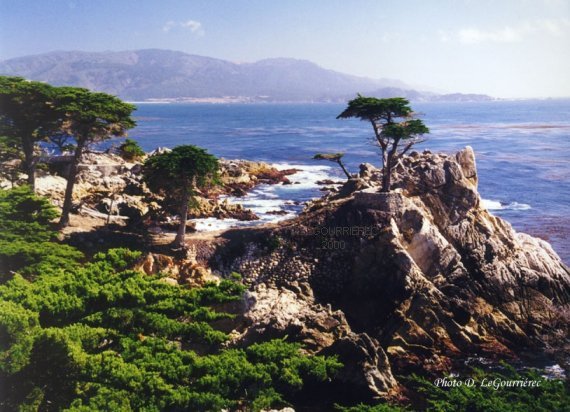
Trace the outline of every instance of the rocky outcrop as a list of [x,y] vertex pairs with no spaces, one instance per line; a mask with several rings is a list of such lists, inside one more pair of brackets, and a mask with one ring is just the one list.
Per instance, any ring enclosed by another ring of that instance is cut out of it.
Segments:
[[[380,193],[380,171],[367,163],[361,166],[359,175],[343,183],[342,187],[309,204],[298,218],[267,227],[230,230],[215,239],[189,239],[189,255],[176,258],[158,253],[147,254],[138,267],[147,274],[166,273],[165,282],[198,286],[235,271],[241,274],[249,289],[240,307],[240,314],[227,329],[233,329],[230,345],[243,346],[262,339],[282,338],[303,343],[306,352],[337,355],[345,366],[327,392],[331,397],[357,393],[358,400],[396,396],[401,386],[395,376],[412,373],[440,376],[468,357],[481,356],[496,359],[515,359],[528,349],[538,355],[559,348],[569,348],[566,315],[570,301],[570,273],[546,241],[515,232],[507,222],[491,214],[483,206],[477,190],[478,181],[475,157],[471,147],[452,155],[413,152],[402,159],[394,171],[392,193]],[[98,207],[101,212],[124,213],[126,207],[134,220],[137,213],[164,212],[146,193],[140,182],[140,166],[132,165],[120,173],[92,178],[90,167],[81,173],[77,199]],[[260,182],[285,183],[285,175],[260,163],[224,161],[223,174],[229,192],[236,193]],[[228,217],[228,206],[205,195],[200,201],[197,215]],[[561,366],[570,369],[568,353],[562,353]],[[232,213],[249,213],[244,209],[236,208]]]
[[260,283],[247,292],[245,299],[246,305],[245,318],[249,326],[241,339],[245,343],[251,343],[257,341],[261,335],[265,338],[280,338],[286,335],[295,336],[295,340],[302,342],[307,350],[316,351],[329,346],[338,339],[348,334],[349,328],[342,312],[338,311],[333,312],[331,308],[320,305],[315,302],[311,289],[297,282],[292,282],[287,288],[276,289]]
[[220,177],[223,184],[221,188],[222,192],[236,196],[242,196],[255,186],[259,184],[291,184],[287,176],[295,173],[299,170],[291,169],[279,170],[263,162],[255,162],[244,160],[232,160],[220,159]]
[[242,252],[231,256],[221,252],[210,261],[219,272],[239,271],[251,286],[245,316],[249,321],[239,337],[245,342],[260,336],[284,337],[305,342],[311,351],[336,354],[349,360],[340,376],[372,396],[387,396],[399,388],[394,375],[410,373],[439,374],[450,371],[454,364],[470,356],[478,355],[498,359],[515,359],[525,348],[541,353],[545,337],[552,332],[548,322],[555,311],[570,303],[570,272],[546,242],[514,231],[507,222],[490,214],[482,205],[477,189],[478,180],[474,153],[469,147],[454,155],[414,153],[404,157],[394,173],[392,193],[379,193],[380,171],[369,165],[362,165],[359,177],[346,182],[340,190],[310,204],[300,217],[272,229],[260,229],[253,237],[240,239]]
[[[177,208],[172,205],[164,204],[161,198],[150,193],[142,182],[142,163],[128,163],[119,156],[111,153],[90,153],[85,154],[78,168],[79,172],[73,195],[75,206],[74,210],[94,215],[98,212],[116,218],[128,218],[128,222],[135,225],[147,220],[160,224],[165,231],[172,227],[171,217],[177,214]],[[206,193],[202,193],[196,196],[196,206],[190,210],[189,218],[202,218],[213,217],[221,219],[230,218],[241,220],[257,220],[255,213],[239,204],[234,204],[219,198],[223,195],[242,196],[258,184],[285,184],[290,183],[286,176],[295,173],[295,169],[279,170],[265,163],[242,160],[230,160],[220,159],[220,175],[221,185]],[[51,172],[37,177],[37,194],[49,196],[55,205],[62,206],[66,183],[66,169],[71,159],[68,155],[45,159]],[[159,148],[148,155],[163,153],[171,149]]]
[[143,272],[148,275],[154,275],[159,274],[166,275],[161,279],[165,282],[171,284],[181,284],[193,287],[200,287],[209,282],[219,283],[220,278],[212,273],[210,269],[203,266],[196,259],[196,254],[194,250],[190,249],[184,257],[174,258],[171,256],[155,253],[147,253],[138,263],[134,268]]
[[339,389],[343,391],[343,397],[350,397],[361,400],[368,400],[380,397],[387,397],[393,395],[398,387],[397,382],[391,372],[388,357],[378,342],[365,333],[351,333],[337,340],[319,353],[325,355],[336,355],[344,366],[342,371],[337,378]]

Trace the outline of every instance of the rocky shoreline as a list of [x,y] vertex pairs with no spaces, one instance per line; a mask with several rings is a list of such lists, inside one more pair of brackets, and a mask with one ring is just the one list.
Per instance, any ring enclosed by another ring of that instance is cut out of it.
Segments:
[[[546,241],[513,231],[509,223],[491,214],[483,206],[477,190],[478,181],[475,155],[469,146],[454,155],[411,152],[394,172],[392,193],[379,193],[381,171],[368,164],[361,165],[359,174],[338,187],[327,181],[328,191],[323,197],[309,203],[298,217],[277,224],[230,230],[206,235],[190,234],[186,251],[174,253],[150,240],[145,244],[148,251],[135,268],[149,274],[164,273],[164,282],[197,287],[239,272],[248,288],[244,300],[226,309],[237,316],[223,327],[233,335],[229,346],[244,347],[261,339],[284,338],[302,343],[307,352],[337,356],[345,366],[337,378],[325,388],[312,388],[330,399],[407,399],[411,396],[400,377],[415,373],[434,377],[449,373],[471,356],[497,360],[520,360],[524,351],[551,359],[570,372],[570,346],[569,337],[570,271]],[[148,236],[174,228],[174,219],[141,184],[141,164],[128,163],[114,155],[95,154],[84,162],[75,194],[78,211],[92,210],[103,218],[122,219]],[[287,184],[295,169],[279,171],[262,162],[221,160],[223,187],[199,197],[199,207],[191,217],[255,219],[251,211],[218,199],[223,195],[243,195],[260,183]],[[37,178],[37,193],[48,195],[57,203],[63,193],[62,178],[50,175]]]
[[[378,193],[379,170],[363,164],[358,178],[350,180],[337,192],[333,192],[314,202],[297,218],[269,228],[230,230],[220,235],[209,253],[195,254],[191,258],[212,273],[223,276],[235,271],[241,273],[250,288],[241,310],[241,323],[235,325],[234,345],[247,345],[260,339],[286,337],[301,342],[312,353],[337,354],[346,365],[336,389],[346,396],[357,392],[359,399],[406,396],[406,388],[396,377],[413,373],[436,376],[451,372],[469,357],[479,356],[496,361],[520,359],[522,350],[549,357],[568,371],[570,367],[567,309],[570,302],[570,272],[546,241],[513,231],[509,224],[483,208],[477,190],[477,173],[474,154],[470,147],[454,155],[411,153],[396,172],[395,191],[389,194]],[[191,248],[198,244],[189,239]]]
[[[90,153],[82,159],[73,196],[74,202],[74,211],[84,215],[116,222],[126,222],[133,224],[145,223],[153,231],[162,230],[166,231],[173,230],[177,226],[176,209],[162,203],[163,199],[151,193],[142,182],[142,162],[129,162],[117,155],[109,153]],[[252,211],[239,204],[232,204],[222,198],[226,196],[242,197],[259,184],[292,184],[288,177],[299,170],[293,169],[279,170],[266,163],[243,160],[232,160],[220,159],[220,175],[221,185],[207,192],[199,193],[195,198],[197,205],[190,211],[189,218],[200,218],[235,219],[243,221],[257,220],[258,216]],[[57,207],[62,205],[66,182],[65,175],[66,160],[57,157],[47,161],[48,171],[38,176],[35,191],[40,195],[48,196]],[[150,154],[161,151],[166,149],[160,148]],[[188,229],[193,230],[191,222]]]

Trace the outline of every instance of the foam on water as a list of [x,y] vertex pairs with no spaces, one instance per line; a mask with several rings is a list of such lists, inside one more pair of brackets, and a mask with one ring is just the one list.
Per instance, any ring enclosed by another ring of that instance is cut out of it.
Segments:
[[556,364],[544,367],[543,372],[544,372],[542,376],[547,379],[562,379],[562,380],[566,378],[566,374],[564,370],[560,365]]
[[515,210],[522,211],[531,209],[530,205],[523,203],[513,202],[506,204],[496,200],[486,199],[481,199],[482,206],[488,210]]
[[[300,170],[288,177],[292,184],[284,185],[271,185],[265,184],[258,186],[244,197],[224,196],[219,199],[222,201],[226,200],[231,204],[241,204],[245,208],[250,209],[258,216],[260,220],[248,221],[240,221],[236,219],[224,219],[210,218],[192,219],[196,224],[196,231],[214,231],[236,227],[249,227],[267,223],[273,223],[292,218],[298,214],[303,208],[303,203],[320,195],[318,181],[328,179],[334,180],[338,178],[330,172],[334,169],[328,166],[318,165],[307,165],[280,163],[271,165],[279,170],[294,169]],[[280,212],[280,214],[273,213]]]
[[208,218],[191,219],[196,225],[195,227],[197,231],[215,231],[229,228],[238,226],[241,222],[236,219],[219,219],[210,217]]
[[279,190],[291,191],[297,191],[305,189],[315,189],[319,188],[318,181],[328,179],[337,180],[338,178],[331,174],[332,170],[331,166],[319,165],[305,165],[281,163],[275,163],[271,165],[278,170],[295,169],[300,171],[288,177],[293,184],[289,185],[279,186]]
[[270,212],[274,212],[284,210],[285,204],[285,200],[281,199],[274,199],[252,198],[242,200],[238,199],[234,199],[231,203],[240,203],[246,208],[250,209],[255,212],[258,216],[267,214]]

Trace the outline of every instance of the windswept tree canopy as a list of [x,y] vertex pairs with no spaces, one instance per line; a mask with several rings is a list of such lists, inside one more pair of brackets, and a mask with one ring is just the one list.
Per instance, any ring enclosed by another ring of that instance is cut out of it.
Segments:
[[136,140],[134,140],[127,138],[124,143],[119,146],[119,153],[124,160],[131,161],[136,160],[141,158],[145,156],[145,153]]
[[87,89],[72,87],[58,87],[55,103],[63,118],[62,129],[68,134],[74,137],[78,144],[87,144],[113,137],[125,136],[127,130],[134,127],[136,123],[131,117],[132,112],[137,108],[133,105],[126,103],[114,96],[104,93],[92,92]]
[[53,138],[53,143],[61,149],[70,149],[69,142],[74,143],[75,151],[73,163],[70,168],[60,223],[61,228],[68,224],[77,167],[85,148],[90,144],[113,137],[124,136],[127,130],[135,126],[135,122],[131,117],[131,113],[135,110],[135,106],[124,102],[114,96],[75,87],[54,87],[44,83],[31,81],[16,77],[0,76],[0,134],[3,138],[2,153],[12,154],[7,149],[19,146],[23,154],[24,170],[28,176],[28,182],[34,187],[36,165],[39,159],[36,152],[38,142]]
[[28,182],[33,188],[35,181],[35,169],[38,158],[34,152],[37,142],[45,140],[60,127],[60,115],[54,104],[54,100],[57,88],[44,83],[32,81],[17,77],[0,76],[0,136],[4,136],[17,144],[24,155],[24,170],[28,177]]
[[345,153],[319,153],[315,155],[314,154],[313,159],[318,160],[326,160],[330,161],[337,162],[343,158],[344,154]]
[[173,200],[178,204],[179,210],[180,222],[177,235],[173,243],[174,247],[184,247],[187,218],[190,200],[198,188],[217,183],[219,166],[217,158],[201,148],[191,145],[183,145],[174,148],[172,151],[149,157],[144,164],[144,179],[150,190]]
[[379,99],[374,97],[366,97],[358,94],[356,98],[348,102],[348,106],[342,113],[337,116],[337,119],[346,118],[358,118],[369,121],[390,123],[396,118],[406,117],[412,114],[412,110],[407,99],[398,97],[392,98]]
[[166,195],[170,197],[179,198],[185,190],[192,194],[196,188],[203,186],[216,181],[219,165],[216,157],[210,154],[204,149],[191,145],[176,146],[172,151],[149,157],[145,163],[144,168],[145,181],[148,186],[153,192]]
[[351,177],[350,173],[348,171],[342,161],[343,156],[344,158],[344,153],[338,152],[340,153],[319,153],[313,156],[313,159],[318,160],[326,160],[337,163],[341,168],[348,179],[352,178]]
[[54,109],[53,99],[56,88],[44,83],[33,81],[29,81],[19,77],[14,77],[0,76],[0,131],[3,135],[14,136],[21,138],[23,134],[28,135],[32,134],[39,139],[45,136],[51,132],[50,126],[54,126],[52,122],[58,118],[58,114]]
[[381,135],[388,139],[399,140],[403,140],[412,139],[416,137],[424,134],[429,133],[429,128],[423,124],[422,120],[416,119],[411,119],[398,123],[388,123],[382,127]]
[[398,160],[415,144],[421,142],[420,137],[425,134],[430,132],[420,119],[416,119],[407,99],[401,97],[381,99],[363,96],[358,94],[356,98],[348,102],[347,108],[337,116],[337,119],[344,118],[358,118],[364,121],[369,121],[373,127],[376,141],[381,149],[383,168],[382,191],[387,193],[390,189],[392,169],[398,164]]
[[74,139],[75,143],[75,154],[69,172],[61,218],[59,224],[61,228],[69,225],[69,215],[72,204],[72,195],[77,173],[77,166],[83,154],[84,150],[88,145],[113,137],[125,136],[128,129],[133,128],[136,124],[131,115],[136,108],[135,106],[124,102],[114,96],[105,93],[93,92],[86,89],[73,87],[59,87],[56,92],[55,105],[61,116],[62,121],[60,131]]

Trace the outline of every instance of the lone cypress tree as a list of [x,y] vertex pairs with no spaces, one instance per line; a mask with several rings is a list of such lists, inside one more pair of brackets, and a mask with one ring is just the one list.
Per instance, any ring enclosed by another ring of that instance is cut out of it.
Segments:
[[364,97],[359,94],[355,99],[349,101],[347,108],[336,118],[359,118],[364,121],[369,121],[373,127],[375,138],[381,149],[383,168],[381,192],[390,192],[392,169],[396,166],[399,159],[415,144],[422,142],[421,136],[430,132],[421,120],[413,118],[413,112],[407,99],[398,97],[382,99],[371,97]]
[[219,165],[217,158],[201,148],[191,145],[176,146],[172,151],[149,157],[146,161],[143,169],[144,179],[150,190],[173,200],[178,204],[180,221],[176,237],[173,243],[173,247],[184,247],[185,241],[186,227],[190,201],[198,189],[217,183]]

